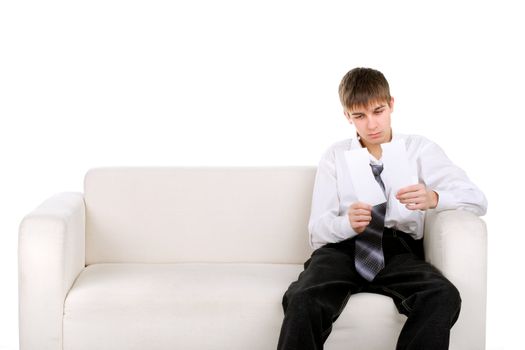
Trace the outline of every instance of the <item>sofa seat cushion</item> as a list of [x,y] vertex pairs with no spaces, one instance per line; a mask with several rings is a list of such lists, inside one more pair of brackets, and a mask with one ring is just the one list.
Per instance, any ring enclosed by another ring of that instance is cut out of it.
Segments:
[[[218,349],[276,349],[283,317],[282,298],[290,283],[296,280],[304,266],[296,264],[209,263],[147,264],[127,264],[113,263],[88,265],[80,274],[66,298],[64,309],[63,333],[65,350],[118,349],[183,349],[187,350]],[[357,328],[380,335],[376,337],[378,346],[392,343],[392,337],[396,337],[404,321],[404,316],[398,314],[393,302],[386,296],[360,293],[351,297],[346,308],[334,325],[332,333],[326,344],[326,349],[340,349],[342,344],[357,343],[367,334],[354,334],[350,340],[348,329]],[[363,327],[363,323],[373,323],[374,327]],[[267,334],[272,336],[261,338],[259,334]]]

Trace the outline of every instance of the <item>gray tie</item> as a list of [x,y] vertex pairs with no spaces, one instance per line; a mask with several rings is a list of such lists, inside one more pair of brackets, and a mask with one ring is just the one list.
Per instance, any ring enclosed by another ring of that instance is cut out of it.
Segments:
[[[369,281],[373,280],[380,270],[384,268],[384,256],[382,246],[382,240],[386,210],[386,202],[372,207],[372,218],[370,223],[362,233],[357,235],[355,245],[355,266],[358,273],[364,278]],[[376,165],[370,164],[373,173],[376,180],[379,184],[385,193],[385,187],[380,175],[383,170],[383,165]]]

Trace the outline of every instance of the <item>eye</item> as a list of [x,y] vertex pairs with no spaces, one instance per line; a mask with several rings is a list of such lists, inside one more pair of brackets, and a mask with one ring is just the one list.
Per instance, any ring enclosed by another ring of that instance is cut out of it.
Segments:
[[375,114],[382,114],[384,110],[385,109],[383,109],[375,111]]

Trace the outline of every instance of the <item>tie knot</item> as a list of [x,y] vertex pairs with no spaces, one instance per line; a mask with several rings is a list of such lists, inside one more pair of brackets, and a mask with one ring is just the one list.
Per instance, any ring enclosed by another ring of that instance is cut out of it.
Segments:
[[379,176],[383,170],[383,166],[382,164],[378,165],[370,164],[370,165],[372,169],[372,173],[373,171],[374,176]]

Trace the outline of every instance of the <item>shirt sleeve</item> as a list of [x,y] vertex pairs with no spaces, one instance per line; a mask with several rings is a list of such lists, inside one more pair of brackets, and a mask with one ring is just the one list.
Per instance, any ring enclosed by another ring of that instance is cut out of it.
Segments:
[[349,238],[357,234],[351,227],[346,212],[339,216],[340,202],[337,185],[337,176],[334,149],[328,149],[323,155],[319,163],[316,174],[313,192],[310,217],[308,225],[310,245],[314,250],[328,243],[335,243]]
[[419,158],[419,169],[420,175],[425,185],[436,192],[439,196],[436,210],[440,211],[452,209],[457,209],[470,211],[479,216],[485,215],[487,208],[487,200],[484,194],[475,184],[471,182],[464,170],[455,165],[446,155],[442,149],[434,142],[426,140]]

